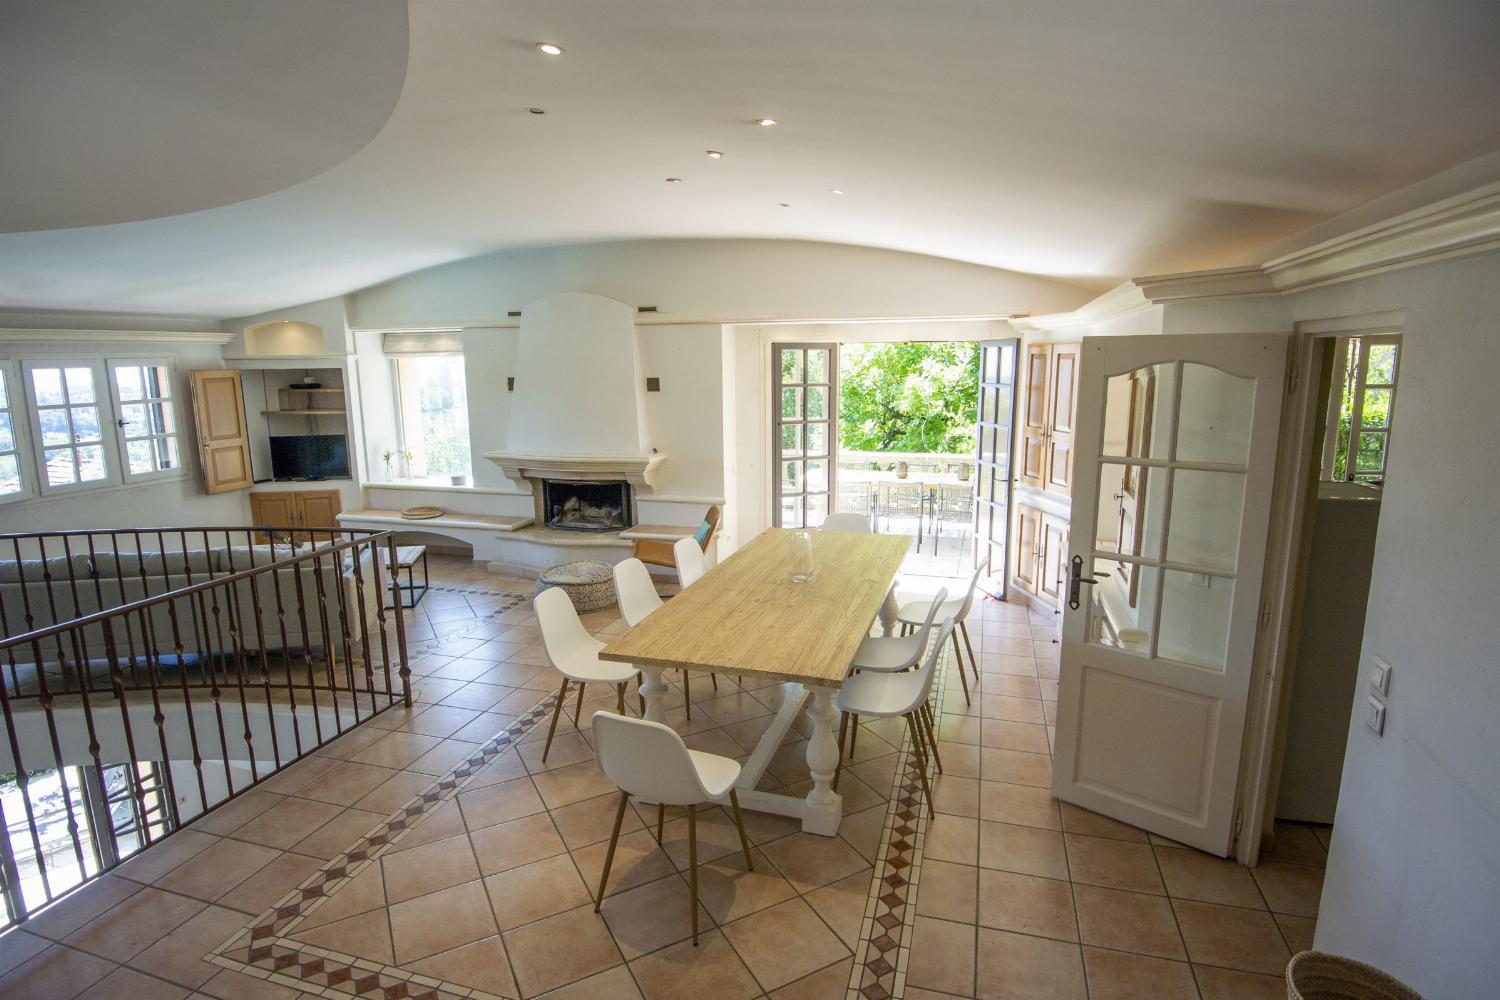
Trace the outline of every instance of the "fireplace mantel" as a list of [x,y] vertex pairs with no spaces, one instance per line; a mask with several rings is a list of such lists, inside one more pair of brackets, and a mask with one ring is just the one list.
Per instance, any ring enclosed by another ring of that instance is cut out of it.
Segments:
[[656,468],[666,457],[660,454],[642,455],[550,455],[510,452],[486,452],[483,457],[495,463],[509,479],[519,485],[528,480],[555,479],[617,479],[629,482],[636,491],[648,495],[653,491],[651,479]]

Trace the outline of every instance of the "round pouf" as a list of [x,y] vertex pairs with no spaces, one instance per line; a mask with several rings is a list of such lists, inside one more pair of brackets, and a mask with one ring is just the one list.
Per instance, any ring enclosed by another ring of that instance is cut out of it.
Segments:
[[617,604],[612,575],[612,568],[607,564],[594,561],[573,561],[552,566],[540,573],[537,579],[535,594],[554,587],[562,588],[569,596],[576,611],[582,613],[608,608]]

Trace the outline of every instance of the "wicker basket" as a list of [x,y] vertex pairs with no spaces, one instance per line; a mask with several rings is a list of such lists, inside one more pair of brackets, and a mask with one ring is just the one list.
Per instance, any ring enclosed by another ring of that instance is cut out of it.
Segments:
[[1395,978],[1372,966],[1346,957],[1315,951],[1304,951],[1293,957],[1286,970],[1287,1000],[1422,1000],[1419,994]]
[[538,576],[535,589],[536,595],[553,587],[560,587],[568,594],[577,612],[582,613],[604,609],[616,605],[616,599],[611,566],[604,563],[589,561],[574,561],[549,567]]

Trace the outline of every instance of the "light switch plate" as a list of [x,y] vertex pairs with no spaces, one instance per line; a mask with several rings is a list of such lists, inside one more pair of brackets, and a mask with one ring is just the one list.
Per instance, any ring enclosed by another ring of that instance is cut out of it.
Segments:
[[1375,691],[1384,696],[1389,694],[1391,666],[1379,657],[1373,657],[1370,685]]
[[1383,736],[1386,708],[1385,704],[1372,695],[1367,697],[1367,714],[1366,721],[1367,725],[1378,736]]

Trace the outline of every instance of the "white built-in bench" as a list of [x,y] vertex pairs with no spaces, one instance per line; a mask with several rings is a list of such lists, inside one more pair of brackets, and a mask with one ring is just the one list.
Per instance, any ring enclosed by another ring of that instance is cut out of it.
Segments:
[[691,537],[697,529],[697,525],[688,526],[649,524],[640,524],[619,532],[619,538],[626,541],[651,540],[673,543],[682,538]]
[[534,523],[534,517],[510,515],[486,515],[449,512],[435,518],[417,519],[403,518],[397,509],[356,509],[339,513],[338,518],[341,527],[396,531],[451,539],[469,546],[477,558],[489,558],[497,538],[528,527]]

